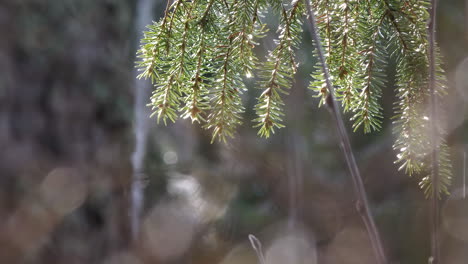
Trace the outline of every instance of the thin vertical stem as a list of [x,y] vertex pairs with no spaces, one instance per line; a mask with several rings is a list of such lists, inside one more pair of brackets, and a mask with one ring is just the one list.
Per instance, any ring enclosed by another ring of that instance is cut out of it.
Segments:
[[[151,93],[151,83],[146,80],[140,80],[136,77],[138,73],[135,68],[134,74],[136,79],[134,85],[134,102],[135,122],[134,126],[135,146],[131,159],[132,162],[133,172],[131,184],[129,212],[130,222],[130,230],[132,238],[135,241],[138,237],[140,226],[140,218],[144,200],[143,193],[144,186],[143,185],[144,175],[143,171],[144,167],[144,160],[146,152],[147,138],[149,131],[149,118],[150,114],[147,105],[149,103],[148,99]],[[137,0],[136,26],[136,30],[139,34],[139,38],[141,38],[145,27],[151,22],[153,17],[152,13],[155,2],[154,0]]]
[[437,126],[437,98],[435,84],[436,86],[435,53],[435,33],[437,4],[437,0],[431,0],[430,20],[428,26],[429,58],[429,89],[431,106],[430,104],[431,120],[431,146],[432,150],[431,157],[432,168],[431,173],[432,190],[431,203],[431,264],[437,264],[440,260],[440,235],[439,224],[440,220],[439,199],[439,165],[438,161],[439,157],[439,145],[438,138],[439,138]]
[[464,150],[463,153],[463,199],[467,198],[466,197],[466,150]]
[[465,38],[468,38],[468,0],[465,0],[465,32],[464,30],[465,34]]
[[256,253],[258,258],[259,264],[266,264],[266,261],[263,253],[262,244],[258,238],[252,234],[248,234],[250,235],[248,237],[252,247]]
[[288,228],[294,228],[297,222],[301,216],[300,214],[303,207],[302,201],[303,199],[303,173],[301,149],[301,140],[294,128],[291,133],[291,137],[288,138],[288,153],[289,158],[287,163],[288,177],[288,197],[289,201],[288,224]]
[[335,92],[331,80],[327,64],[326,63],[324,54],[319,34],[318,34],[314,15],[311,8],[310,0],[305,0],[307,6],[308,18],[308,27],[313,39],[314,40],[329,94],[326,100],[326,103],[334,119],[341,143],[340,145],[345,157],[348,168],[350,172],[353,183],[354,190],[357,197],[357,203],[356,205],[358,212],[363,220],[378,263],[379,264],[387,264],[388,262],[379,233],[370,211],[370,208],[365,189],[362,178],[353,153],[348,135],[346,131],[339,107],[335,98]]
[[297,152],[295,143],[295,139],[294,135],[290,138],[288,146],[292,146],[288,150],[290,159],[289,157],[287,164],[288,172],[288,197],[289,201],[288,216],[288,227],[291,228],[294,226],[297,220],[298,200],[298,177],[299,177],[297,168],[296,164],[298,160]]

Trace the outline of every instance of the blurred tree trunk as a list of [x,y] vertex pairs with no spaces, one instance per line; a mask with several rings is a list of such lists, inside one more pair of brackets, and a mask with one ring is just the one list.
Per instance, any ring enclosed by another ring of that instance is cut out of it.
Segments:
[[468,0],[465,0],[465,17],[464,15],[465,19],[465,39],[468,39]]
[[[134,110],[135,118],[134,125],[135,147],[132,157],[133,173],[131,188],[130,219],[130,224],[132,239],[137,239],[140,226],[140,218],[144,199],[143,194],[144,164],[147,141],[147,137],[149,129],[149,124],[148,120],[150,114],[147,105],[149,101],[151,89],[151,83],[147,80],[140,80],[137,78],[138,72],[135,68],[134,73],[135,80],[134,87]],[[154,0],[137,0],[136,19],[136,23],[135,24],[138,40],[142,39],[145,27],[151,23],[153,16]]]

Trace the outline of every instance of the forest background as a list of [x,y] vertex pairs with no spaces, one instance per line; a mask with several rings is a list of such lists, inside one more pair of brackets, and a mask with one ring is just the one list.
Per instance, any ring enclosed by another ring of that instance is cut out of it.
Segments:
[[[165,126],[156,126],[155,119],[149,120],[150,130],[143,169],[144,199],[140,238],[132,243],[131,218],[132,155],[135,144],[134,134],[135,54],[139,40],[137,0],[63,0],[5,0],[0,2],[0,151],[0,263],[258,263],[247,236],[252,233],[261,240],[268,263],[374,263],[374,257],[362,223],[355,209],[354,195],[330,117],[306,88],[315,60],[312,55],[312,45],[306,33],[298,56],[299,67],[291,94],[286,99],[285,127],[268,139],[259,139],[250,122],[245,122],[230,146],[218,143],[210,144],[211,135],[185,119]],[[428,202],[417,185],[418,179],[405,176],[393,162],[395,158],[391,120],[394,99],[393,72],[388,70],[388,84],[383,91],[384,121],[382,130],[371,134],[351,133],[351,139],[365,182],[375,218],[390,259],[398,263],[426,263],[429,250]],[[468,2],[461,0],[440,1],[437,34],[449,83],[449,95],[445,104],[454,176],[450,196],[442,202],[442,263],[465,263],[468,258],[468,204],[464,196],[464,154],[467,148],[468,52]],[[253,106],[260,90],[250,89],[243,101],[248,106]],[[164,10],[166,2],[154,1],[153,16],[156,21]],[[248,111],[245,120],[253,120],[254,113]],[[247,80],[247,84],[252,88],[256,82]]]

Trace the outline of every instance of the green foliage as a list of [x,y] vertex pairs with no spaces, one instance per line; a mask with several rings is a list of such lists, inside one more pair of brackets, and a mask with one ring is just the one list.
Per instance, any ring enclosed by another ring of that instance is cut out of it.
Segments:
[[[236,128],[243,122],[242,117],[244,110],[241,95],[246,89],[242,78],[258,77],[258,88],[262,89],[255,107],[257,117],[253,120],[260,136],[268,137],[277,129],[283,127],[283,97],[291,86],[298,65],[295,61],[295,51],[301,42],[302,22],[307,14],[303,0],[296,0],[286,4],[279,0],[175,0],[167,5],[164,18],[148,27],[140,49],[138,66],[142,72],[140,77],[151,79],[155,86],[151,105],[158,119],[175,121],[179,116],[190,119],[213,131],[213,140],[218,139],[222,141],[234,136]],[[394,130],[397,137],[394,147],[398,152],[397,161],[409,175],[425,172],[430,168],[428,158],[432,151],[430,141],[429,98],[428,79],[429,71],[427,26],[429,2],[425,0],[315,0],[313,4],[321,36],[324,41],[327,62],[336,88],[336,96],[341,102],[345,112],[350,112],[354,130],[362,128],[365,133],[381,129],[383,115],[380,100],[383,89],[388,89],[386,71],[389,59],[396,62],[396,91],[398,99],[395,103]],[[267,29],[262,20],[267,10],[280,17],[275,48],[268,53],[264,62],[259,62],[254,50],[258,40],[265,36]],[[443,140],[443,131],[437,131],[440,153],[441,190],[447,191],[450,180],[449,158]],[[321,100],[320,104],[326,104],[327,91],[321,69],[317,64],[310,87]],[[445,78],[438,59],[438,95],[443,96]],[[424,177],[420,186],[426,190],[431,186],[430,177]]]
[[[398,101],[395,102],[394,131],[397,137],[394,147],[398,152],[396,163],[410,175],[428,173],[430,165],[431,148],[429,110],[428,104],[430,96],[428,86],[429,72],[427,26],[429,1],[404,0],[363,1],[351,0],[319,0],[314,3],[321,36],[324,40],[327,60],[337,91],[336,95],[341,101],[345,111],[351,111],[354,131],[362,126],[365,133],[380,129],[382,121],[382,109],[379,102],[386,79],[385,73],[387,62],[391,59],[396,62],[396,85]],[[449,157],[445,146],[442,142],[439,147],[441,151],[439,159],[440,167],[440,185],[442,191],[447,192],[451,177]],[[322,105],[328,93],[325,87],[324,79],[319,68],[312,75],[315,80],[310,86],[322,100]],[[443,96],[445,79],[439,58],[438,65],[438,95]],[[423,177],[420,184],[427,194],[431,185],[429,177]],[[439,141],[443,142],[443,131],[438,131]],[[442,120],[434,120],[439,125]]]
[[259,131],[259,135],[269,137],[271,132],[274,132],[274,128],[280,128],[284,126],[281,123],[283,114],[282,111],[284,103],[280,95],[287,94],[286,89],[290,88],[292,84],[292,80],[296,71],[297,64],[295,61],[294,49],[299,45],[302,28],[302,20],[304,9],[304,4],[300,1],[295,1],[290,9],[286,11],[283,7],[281,11],[281,21],[279,30],[280,34],[278,39],[276,48],[268,54],[266,62],[260,73],[261,80],[259,86],[264,89],[263,93],[258,98],[258,104],[254,107],[258,116],[254,121],[258,123],[255,127],[260,127]]

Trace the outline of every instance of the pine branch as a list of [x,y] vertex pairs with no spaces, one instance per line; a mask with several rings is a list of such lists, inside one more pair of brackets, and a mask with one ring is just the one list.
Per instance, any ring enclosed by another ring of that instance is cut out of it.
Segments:
[[231,62],[233,55],[232,38],[230,38],[228,47],[224,54],[222,70],[220,71],[221,75],[216,82],[214,90],[216,94],[212,101],[214,105],[211,113],[208,118],[207,127],[208,129],[213,128],[213,135],[212,142],[219,136],[219,139],[225,142],[227,137],[233,137],[235,127],[241,124],[241,113],[243,112],[243,108],[239,94],[239,89],[235,86],[241,86],[242,84],[239,79],[229,75],[230,62]]
[[351,109],[354,113],[353,117],[350,119],[354,121],[353,127],[355,131],[362,125],[366,134],[374,130],[378,130],[381,128],[382,118],[383,118],[381,113],[382,109],[378,100],[381,96],[381,91],[385,84],[385,80],[386,56],[383,47],[381,38],[385,37],[385,24],[387,12],[378,13],[378,19],[371,19],[361,18],[359,25],[363,40],[361,52],[364,57],[361,68],[364,69],[361,80],[355,84],[360,85],[360,93],[352,99],[352,104]]
[[[381,108],[379,100],[384,82],[385,59],[386,55],[382,47],[385,25],[384,26],[385,15],[380,5],[369,5],[365,8],[360,7],[363,3],[347,0],[335,0],[336,4],[330,4],[328,0],[317,1],[318,25],[327,47],[326,61],[330,66],[331,76],[337,87],[335,96],[341,101],[345,112],[349,111],[353,112],[354,129],[357,130],[360,126],[364,126],[364,132],[370,132],[381,128],[382,119]],[[320,106],[328,94],[325,88],[325,84],[320,72],[320,68],[317,68],[312,76],[315,81],[308,87],[317,92],[317,97],[321,97]]]
[[303,3],[300,1],[293,1],[292,6],[288,11],[282,8],[282,21],[280,27],[280,33],[277,46],[274,50],[270,52],[267,58],[267,63],[260,75],[262,79],[260,85],[265,91],[259,96],[257,104],[254,109],[259,117],[253,121],[259,123],[254,127],[260,127],[258,134],[263,137],[269,137],[271,133],[274,133],[274,129],[284,127],[282,123],[283,109],[284,103],[280,94],[287,94],[286,89],[290,88],[292,84],[292,79],[296,71],[297,66],[294,60],[295,55],[294,50],[297,46],[300,40],[300,34],[302,31],[302,25]]
[[[349,1],[345,0],[341,6],[341,11],[344,12],[343,30],[342,39],[338,41],[340,42],[342,48],[341,53],[341,57],[337,75],[342,82],[341,88],[338,95],[341,95],[344,108],[345,112],[351,109],[351,104],[354,93],[354,85],[352,75],[351,73],[354,71],[356,66],[353,60],[354,59],[352,55],[356,51],[352,49],[353,43],[352,34],[350,34],[350,31],[355,29],[351,25],[351,20],[353,19],[351,16],[351,9]],[[329,32],[327,35],[329,36]]]
[[226,142],[227,138],[233,138],[236,127],[242,124],[242,115],[244,108],[240,95],[245,90],[245,86],[241,78],[241,73],[246,71],[249,67],[255,67],[252,63],[256,60],[251,52],[249,52],[251,62],[245,66],[240,52],[245,52],[246,47],[250,49],[253,47],[246,46],[245,41],[249,39],[244,37],[244,34],[256,34],[256,32],[245,32],[245,25],[240,22],[245,22],[246,15],[240,15],[236,16],[231,10],[239,10],[240,13],[245,7],[245,2],[239,1],[233,1],[230,6],[226,7],[226,15],[228,19],[228,23],[219,29],[224,38],[218,44],[216,54],[222,54],[218,56],[221,60],[220,69],[215,74],[216,78],[213,84],[214,95],[212,99],[212,110],[208,117],[205,128],[213,130],[212,142],[217,138],[222,141]]
[[[155,86],[151,104],[158,119],[174,121],[179,116],[201,123],[204,128],[213,129],[213,136],[223,141],[234,135],[236,129],[242,122],[243,107],[240,93],[246,89],[242,78],[257,75],[260,80],[258,87],[263,89],[255,108],[258,117],[254,120],[261,136],[267,137],[277,129],[283,127],[283,97],[291,86],[296,69],[295,51],[300,41],[303,15],[307,12],[302,1],[296,1],[284,6],[281,0],[197,0],[193,1],[175,0],[173,4],[168,4],[164,18],[150,26],[140,47],[138,67],[142,72],[139,77],[150,78]],[[358,1],[350,0],[317,0],[314,4],[317,14],[317,24],[326,47],[325,62],[330,68],[329,80],[334,82],[336,86],[333,96],[342,103],[345,112],[350,110],[354,130],[363,127],[364,132],[379,130],[382,122],[382,109],[380,101],[386,78],[384,71],[389,57],[396,61],[396,86],[398,99],[395,105],[394,130],[397,137],[394,147],[398,152],[397,163],[410,175],[419,174],[423,176],[431,166],[429,157],[432,152],[430,141],[432,115],[427,107],[430,95],[427,86],[429,82],[429,45],[425,22],[428,18],[429,0],[407,0]],[[278,38],[274,49],[270,52],[261,68],[253,49],[257,45],[256,40],[265,36],[266,28],[261,21],[263,12],[269,6],[281,16]],[[309,87],[321,98],[320,105],[325,104],[330,95],[323,73],[323,65],[319,61],[312,76],[314,80]],[[446,92],[442,84],[444,76],[435,46],[436,95],[441,98]],[[449,169],[445,174],[439,173],[439,191],[447,192],[451,177]],[[428,193],[433,186],[431,178],[423,177],[420,186]],[[450,168],[449,160],[438,158],[439,167]],[[442,143],[443,133],[439,127],[438,140]]]
[[[398,136],[394,148],[399,151],[396,162],[401,164],[400,169],[404,169],[410,175],[418,174],[423,175],[429,171],[433,163],[430,158],[433,154],[432,138],[432,123],[440,124],[442,119],[440,114],[434,122],[430,109],[425,106],[430,104],[431,91],[427,88],[430,82],[429,59],[430,48],[426,25],[429,15],[425,10],[430,7],[427,1],[412,2],[407,1],[403,2],[386,0],[388,16],[393,32],[390,37],[390,45],[389,49],[397,62],[397,81],[399,101],[396,106],[395,127],[395,132]],[[441,61],[438,54],[437,46],[434,46],[435,60],[435,94],[440,98],[446,93],[444,73],[440,65]],[[438,181],[440,187],[437,196],[443,192],[448,193],[448,189],[451,179],[450,162],[448,156],[444,159],[438,158],[436,162],[445,168],[444,174],[439,174]],[[432,196],[432,177],[422,177],[420,184],[427,196]],[[436,138],[441,148],[443,144],[443,133],[437,125],[438,134]]]
[[183,118],[190,118],[192,122],[204,122],[205,120],[203,116],[205,110],[209,109],[208,101],[209,101],[208,95],[208,91],[206,88],[202,77],[203,73],[203,69],[204,56],[207,48],[205,42],[205,30],[203,26],[199,26],[200,32],[199,39],[199,48],[196,54],[197,60],[195,72],[191,78],[192,84],[191,83],[192,93],[187,94],[185,101],[185,107],[181,110],[185,113],[181,114]]

